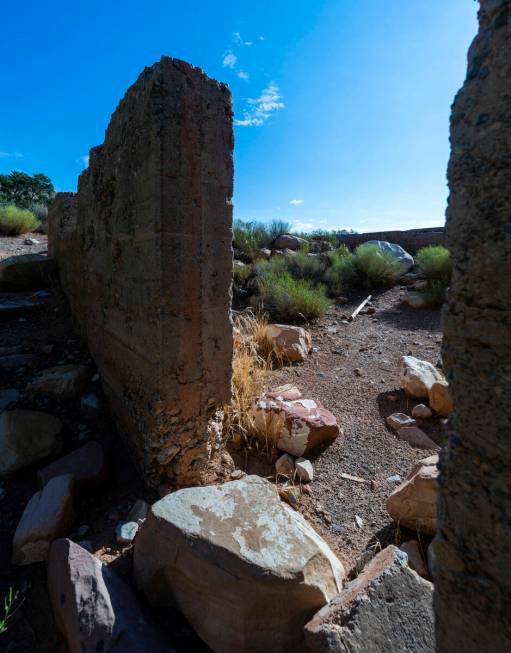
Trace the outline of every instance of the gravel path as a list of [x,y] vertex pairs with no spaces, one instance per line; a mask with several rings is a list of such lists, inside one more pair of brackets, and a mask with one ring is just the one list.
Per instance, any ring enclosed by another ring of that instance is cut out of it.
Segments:
[[[35,233],[29,233],[14,237],[0,237],[0,260],[11,256],[24,254],[47,253],[47,235]],[[38,244],[26,244],[27,239],[38,240]]]

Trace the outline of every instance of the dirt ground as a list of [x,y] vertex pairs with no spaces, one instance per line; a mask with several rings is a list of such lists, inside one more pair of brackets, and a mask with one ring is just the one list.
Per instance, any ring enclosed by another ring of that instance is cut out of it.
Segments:
[[[410,412],[413,405],[399,388],[397,368],[400,356],[410,354],[437,364],[441,339],[439,310],[415,310],[401,305],[401,288],[397,287],[373,297],[371,314],[361,314],[350,324],[346,319],[364,296],[353,296],[348,305],[335,307],[319,322],[309,327],[312,334],[314,351],[305,363],[276,370],[271,373],[271,386],[294,382],[306,397],[320,400],[336,417],[344,432],[337,441],[313,461],[315,476],[298,508],[329,543],[350,572],[364,559],[365,552],[413,534],[397,533],[385,509],[385,500],[399,482],[389,479],[396,475],[404,479],[415,462],[427,456],[431,452],[416,450],[401,441],[385,426],[385,417],[394,412]],[[138,476],[106,412],[94,422],[87,422],[80,412],[79,399],[59,403],[25,393],[26,385],[38,371],[63,362],[85,363],[95,370],[86,348],[74,334],[68,310],[58,288],[50,288],[45,307],[24,317],[0,317],[0,356],[1,388],[17,388],[21,394],[17,407],[47,411],[60,417],[64,423],[64,454],[90,440],[99,440],[104,445],[109,465],[109,479],[101,493],[84,499],[75,507],[80,519],[75,526],[88,525],[86,537],[93,552],[128,578],[131,570],[131,547],[119,547],[115,541],[115,527],[139,497],[153,502],[157,497],[145,488]],[[35,469],[31,469],[7,482],[0,483],[0,597],[12,586],[19,591],[18,607],[6,635],[0,636],[0,651],[12,653],[55,653],[66,650],[55,627],[47,595],[44,564],[13,568],[10,564],[12,536],[27,501],[36,490]],[[207,651],[179,614],[161,614],[158,618],[176,651]],[[273,474],[273,464],[238,451],[233,453],[238,466],[249,473]],[[22,239],[0,239],[0,256],[36,252],[35,246],[25,246]],[[440,445],[445,435],[438,419],[420,425]],[[32,358],[19,366],[6,363],[15,354],[31,354]],[[364,482],[343,480],[342,473],[360,477]],[[91,380],[90,388],[101,394],[100,384]],[[52,353],[42,353],[45,345],[53,345]],[[47,248],[42,242],[40,252]]]
[[[28,233],[23,235],[15,237],[0,237],[0,260],[12,256],[24,254],[47,253],[47,235],[36,233]],[[28,243],[27,240],[38,241],[37,243]]]

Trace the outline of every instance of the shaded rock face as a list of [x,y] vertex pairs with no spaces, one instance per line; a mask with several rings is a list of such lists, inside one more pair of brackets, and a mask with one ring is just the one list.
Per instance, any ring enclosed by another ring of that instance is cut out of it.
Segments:
[[106,480],[106,470],[103,449],[100,443],[96,442],[90,442],[85,445],[58,459],[37,472],[37,476],[40,487],[44,487],[50,480],[56,476],[67,474],[71,474],[74,482],[73,491],[79,493],[86,493],[95,490],[102,483]]
[[140,653],[144,651],[154,653],[169,653],[174,649],[162,641],[161,637],[147,619],[132,589],[118,576],[82,547],[67,539],[58,539],[51,545],[48,560],[48,589],[57,626],[65,637],[70,653]]
[[452,152],[448,172],[450,195],[447,216],[447,244],[452,253],[454,268],[447,308],[444,314],[443,360],[453,395],[455,407],[447,448],[441,460],[439,517],[439,531],[434,542],[437,634],[437,650],[445,653],[457,650],[468,652],[509,650],[511,641],[511,566],[502,562],[511,560],[511,448],[508,441],[511,427],[511,223],[511,3],[507,0],[484,0],[480,3],[479,32],[469,51],[467,79],[453,106],[451,122]]
[[111,118],[103,145],[91,149],[89,167],[80,176],[77,195],[59,194],[49,212],[49,247],[59,266],[61,281],[80,332],[86,337],[114,415],[149,484],[197,484],[208,480],[207,467],[217,430],[209,424],[218,410],[231,399],[232,327],[229,314],[232,271],[232,241],[233,143],[231,97],[228,89],[185,62],[163,57],[160,62],[145,70],[123,98]]
[[55,262],[50,258],[41,254],[26,254],[10,257],[5,259],[0,262],[0,287],[11,289],[37,289],[50,285],[55,274]]
[[134,574],[136,584],[152,604],[158,606],[177,605],[203,640],[217,653],[259,653],[303,650],[303,626],[312,615],[341,590],[344,568],[327,545],[297,512],[280,501],[274,486],[260,477],[248,476],[241,480],[214,486],[185,489],[169,495],[153,505],[135,541]]
[[61,365],[43,370],[38,377],[27,386],[27,391],[46,396],[59,400],[64,400],[76,397],[86,386],[90,375],[86,366],[80,365]]
[[422,578],[408,567],[406,554],[393,546],[389,546],[378,554],[348,586],[330,603],[317,613],[304,629],[309,653],[381,653],[386,650],[395,653],[431,653],[435,650],[433,604],[433,585]]

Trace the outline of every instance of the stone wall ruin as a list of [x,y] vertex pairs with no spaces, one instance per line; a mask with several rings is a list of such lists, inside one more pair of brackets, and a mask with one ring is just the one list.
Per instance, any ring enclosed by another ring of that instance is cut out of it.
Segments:
[[186,63],[165,56],[157,64],[145,69],[114,111],[102,145],[91,149],[89,166],[80,176],[77,194],[59,193],[50,209],[49,247],[59,266],[61,281],[79,331],[87,340],[117,423],[149,484],[196,484],[209,481],[208,466],[218,435],[217,411],[231,398],[232,332],[230,317],[230,291],[232,272],[232,242],[233,142],[231,97],[228,88]]
[[448,653],[458,650],[477,653],[509,650],[511,638],[511,432],[511,412],[509,401],[511,394],[511,2],[507,0],[480,0],[479,32],[469,51],[467,79],[453,106],[451,122],[452,153],[448,173],[450,192],[447,219],[447,243],[453,255],[454,269],[448,306],[444,314],[444,363],[449,375],[456,411],[448,444],[441,457],[439,527],[434,545],[436,574],[435,599],[437,651]]

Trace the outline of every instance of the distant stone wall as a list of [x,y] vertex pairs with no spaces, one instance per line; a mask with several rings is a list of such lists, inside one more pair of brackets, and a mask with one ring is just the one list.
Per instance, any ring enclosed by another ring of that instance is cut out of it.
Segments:
[[453,106],[451,121],[452,152],[448,172],[450,192],[447,217],[447,243],[452,253],[454,268],[447,309],[444,315],[444,335],[443,358],[453,392],[455,407],[452,433],[441,457],[439,527],[434,547],[436,560],[435,597],[437,651],[473,653],[511,651],[511,455],[511,247],[511,2],[507,0],[482,0],[479,15],[479,33],[469,51],[467,79]]
[[59,264],[61,280],[74,316],[96,362],[116,419],[149,484],[195,484],[209,481],[208,465],[218,434],[214,412],[230,399],[232,363],[232,327],[229,314],[232,271],[232,242],[233,142],[231,97],[227,87],[209,78],[200,70],[184,62],[165,57],[160,62],[145,70],[125,95],[111,118],[103,145],[91,149],[89,167],[80,176],[77,196],[59,193],[50,211],[50,249]]
[[445,231],[443,227],[435,228],[416,229],[401,231],[389,231],[344,235],[340,236],[340,241],[352,249],[365,242],[373,240],[377,240],[386,241],[397,244],[404,248],[408,252],[414,254],[421,248],[430,245],[445,245]]

